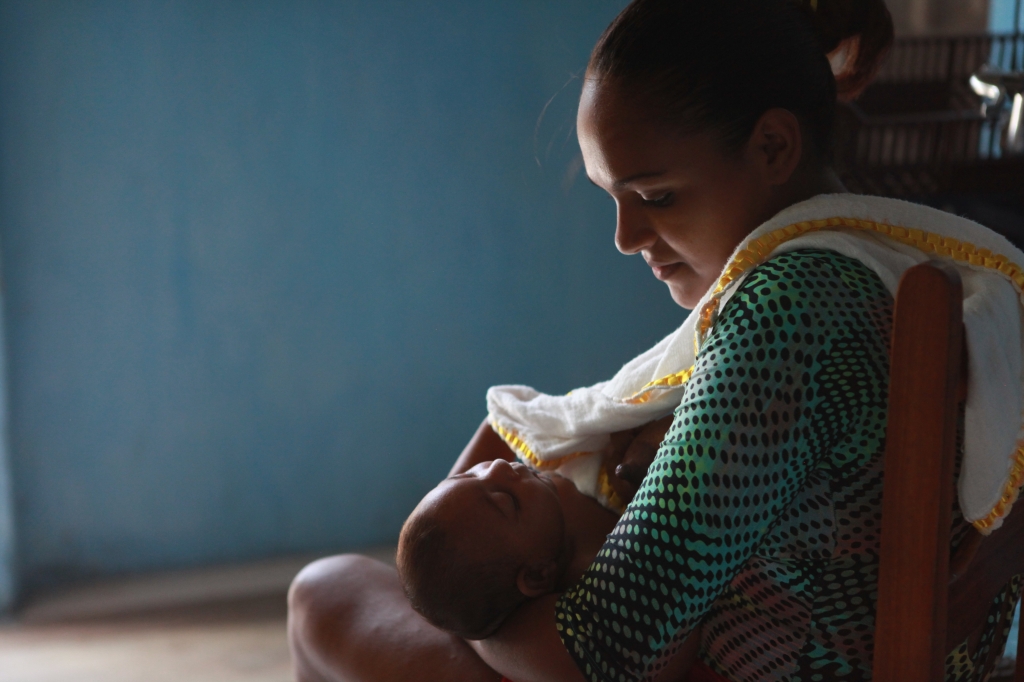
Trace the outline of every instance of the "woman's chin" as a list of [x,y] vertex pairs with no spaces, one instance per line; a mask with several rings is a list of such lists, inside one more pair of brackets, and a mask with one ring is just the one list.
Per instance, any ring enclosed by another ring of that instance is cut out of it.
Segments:
[[681,307],[688,310],[693,310],[700,300],[704,293],[704,289],[698,292],[694,292],[694,287],[669,282],[668,286],[670,294],[674,302]]

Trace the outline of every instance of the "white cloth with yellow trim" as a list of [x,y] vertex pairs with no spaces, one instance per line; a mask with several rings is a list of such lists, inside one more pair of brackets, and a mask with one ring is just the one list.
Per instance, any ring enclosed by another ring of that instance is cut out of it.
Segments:
[[[495,386],[486,393],[491,425],[525,461],[543,470],[568,465],[567,457],[587,461],[608,444],[610,433],[639,426],[671,413],[680,401],[695,360],[696,348],[711,330],[718,312],[749,271],[775,254],[802,249],[826,249],[857,259],[872,269],[894,295],[903,271],[928,259],[941,260],[956,266],[963,280],[969,378],[965,420],[965,455],[958,482],[958,500],[965,517],[985,534],[998,527],[1014,502],[1024,478],[1024,358],[1021,305],[1024,288],[1024,254],[995,232],[964,218],[916,204],[884,198],[839,194],[821,195],[788,208],[755,230],[735,251],[717,284],[708,291],[680,328],[623,367],[612,379],[559,396],[544,395],[527,386]],[[586,476],[598,475],[600,466],[583,467],[583,461],[575,466],[588,472],[576,485],[585,491],[600,486]]]
[[[593,452],[581,451],[570,457],[564,457],[548,463],[554,466],[536,467],[547,473],[555,473],[572,481],[580,492],[593,498],[606,508],[620,514],[625,511],[625,505],[611,486],[606,471],[602,469],[605,453],[601,451]],[[522,458],[528,463],[528,459]]]

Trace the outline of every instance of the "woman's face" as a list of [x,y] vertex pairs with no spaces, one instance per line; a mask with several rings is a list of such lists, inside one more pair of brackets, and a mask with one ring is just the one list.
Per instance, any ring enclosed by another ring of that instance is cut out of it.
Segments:
[[730,254],[752,230],[776,213],[771,188],[753,149],[744,149],[733,155],[726,154],[711,134],[682,135],[653,122],[612,87],[588,78],[585,83],[578,114],[578,134],[587,173],[592,182],[610,194],[617,205],[616,246],[624,254],[641,254],[657,278],[666,283],[675,302],[691,310],[720,275]]

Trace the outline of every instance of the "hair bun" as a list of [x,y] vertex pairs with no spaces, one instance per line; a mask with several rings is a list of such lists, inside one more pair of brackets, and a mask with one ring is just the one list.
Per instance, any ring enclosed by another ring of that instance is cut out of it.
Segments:
[[823,51],[829,56],[836,76],[838,98],[843,101],[849,101],[857,97],[871,82],[880,68],[893,42],[894,32],[892,17],[883,0],[799,0],[799,4],[811,18],[819,37]]

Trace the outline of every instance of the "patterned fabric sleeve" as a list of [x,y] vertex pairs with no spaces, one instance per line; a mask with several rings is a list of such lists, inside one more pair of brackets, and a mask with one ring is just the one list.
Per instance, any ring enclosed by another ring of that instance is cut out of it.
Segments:
[[[754,270],[726,306],[703,348],[672,425],[643,484],[584,577],[558,601],[556,623],[564,643],[588,680],[626,682],[652,676],[726,591],[755,603],[791,599],[806,620],[812,618],[811,586],[794,581],[790,595],[729,586],[758,554],[774,560],[781,540],[799,548],[801,562],[828,557],[840,529],[806,492],[810,488],[828,491],[830,484],[878,462],[883,445],[888,371],[888,332],[891,321],[891,298],[873,273],[858,262],[828,252],[802,251],[779,256]],[[775,617],[781,660],[794,661],[820,645],[799,633],[785,640],[786,620]],[[776,678],[783,671],[764,668],[765,678]]]

